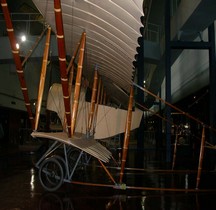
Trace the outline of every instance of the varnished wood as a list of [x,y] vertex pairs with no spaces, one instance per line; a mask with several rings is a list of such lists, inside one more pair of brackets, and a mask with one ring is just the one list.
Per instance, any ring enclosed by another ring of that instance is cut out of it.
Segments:
[[199,188],[200,180],[202,169],[203,159],[204,155],[205,139],[205,128],[203,125],[202,134],[200,149],[199,162],[198,166],[198,170],[196,184],[196,189],[197,189]]
[[93,124],[94,128],[93,126],[93,133],[95,129],[95,125],[97,117],[99,103],[100,99],[100,95],[102,82],[101,77],[99,77],[99,80],[97,89],[97,93],[96,104],[94,117],[93,121],[94,125]]
[[173,170],[175,166],[177,151],[177,144],[179,135],[178,132],[179,129],[177,127],[176,132],[175,140],[174,147],[173,156],[172,169]]
[[98,79],[98,73],[97,69],[95,69],[94,76],[94,80],[92,90],[91,102],[90,109],[89,117],[88,122],[88,131],[90,134],[90,131],[92,127],[93,119],[95,111],[95,105],[97,93]]
[[81,35],[80,41],[77,43],[77,46],[74,52],[69,64],[67,68],[67,75],[69,72],[69,95],[71,95],[72,90],[72,86],[74,74],[75,67],[74,66],[74,61],[78,53],[79,48],[80,46],[80,44],[82,37]]
[[24,65],[29,58],[31,56],[35,49],[38,45],[40,41],[45,33],[47,29],[48,28],[44,28],[44,29],[40,35],[36,40],[34,44],[31,48],[28,53],[25,57],[22,63],[22,66],[24,66]]
[[24,98],[25,104],[31,124],[32,129],[34,129],[34,118],[32,112],[31,105],[28,94],[28,90],[26,84],[25,78],[24,77],[24,73],[21,61],[19,54],[19,50],[16,47],[16,43],[17,43],[11,19],[8,7],[6,0],[1,0],[1,4],[4,17],[7,29],[8,35],[10,42],[12,52],[13,56],[15,62],[16,70],[19,80],[22,92]]
[[156,99],[157,99],[163,103],[167,105],[173,109],[184,115],[189,118],[201,125],[203,125],[207,128],[214,131],[215,133],[216,131],[216,129],[206,124],[197,118],[196,118],[193,116],[187,113],[175,106],[161,98],[145,88],[138,85],[134,83],[132,84],[137,87],[143,91],[154,97]]
[[81,85],[82,73],[83,64],[84,54],[85,46],[86,34],[84,31],[82,34],[81,44],[80,45],[80,49],[78,63],[78,67],[77,71],[75,87],[74,94],[73,105],[72,110],[71,127],[71,134],[73,135],[75,131],[76,119],[78,110],[79,98]]
[[77,55],[78,51],[79,50],[82,37],[82,35],[80,39],[80,40],[77,44],[76,48],[71,59],[67,68],[67,72],[68,74],[70,70],[74,63],[74,61]]
[[70,102],[70,98],[68,85],[68,81],[66,65],[66,59],[65,42],[64,35],[63,24],[62,13],[61,4],[60,0],[54,0],[54,5],[55,17],[56,27],[57,39],[58,49],[59,63],[60,67],[61,81],[63,93],[64,103],[66,119],[67,125],[67,129],[68,135],[70,138],[71,134],[71,117]]
[[39,129],[38,128],[38,125],[39,121],[41,108],[43,96],[44,90],[45,81],[46,77],[47,68],[47,64],[49,52],[50,42],[51,29],[49,26],[47,33],[45,45],[43,57],[42,67],[41,72],[39,85],[38,94],[37,102],[36,106],[35,121],[35,130]]
[[101,83],[101,91],[99,104],[102,104],[103,102],[104,88],[104,87]]
[[114,184],[116,184],[116,183],[113,177],[106,167],[101,161],[101,160],[98,159],[99,162],[107,174]]
[[69,89],[68,92],[69,90],[69,94],[71,97],[73,83],[74,73],[74,69],[75,71],[74,66],[75,65],[72,65],[69,76],[69,84],[68,85]]
[[129,140],[130,136],[130,132],[132,117],[133,100],[134,92],[132,85],[130,89],[130,94],[128,108],[126,123],[125,130],[124,139],[123,150],[121,166],[120,177],[120,183],[122,183],[122,182],[124,171],[127,155]]

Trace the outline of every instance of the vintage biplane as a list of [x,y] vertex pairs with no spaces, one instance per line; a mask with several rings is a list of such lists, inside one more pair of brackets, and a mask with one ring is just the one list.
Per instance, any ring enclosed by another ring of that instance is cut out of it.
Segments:
[[[11,19],[6,0],[1,0],[1,4],[11,45],[12,53],[14,58],[19,79],[26,107],[32,127],[32,137],[51,140],[52,143],[36,164],[39,169],[39,176],[41,183],[46,190],[51,191],[57,190],[64,182],[71,182],[75,171],[79,164],[84,160],[88,163],[89,157],[94,157],[105,171],[113,183],[112,185],[102,185],[95,183],[91,185],[98,186],[110,186],[114,188],[123,189],[127,188],[123,182],[123,178],[128,149],[130,135],[130,131],[139,127],[143,112],[134,106],[134,87],[146,92],[176,110],[176,108],[162,99],[136,84],[132,79],[134,70],[132,64],[134,57],[138,33],[141,23],[138,21],[142,15],[142,5],[143,1],[139,0],[130,1],[127,5],[124,1],[115,0],[105,1],[88,0],[76,1],[44,0],[32,0],[35,4],[45,19],[47,35],[44,50],[40,81],[38,91],[38,96],[35,113],[33,114],[24,75],[23,67],[27,59],[31,57],[32,49],[22,62],[16,44],[16,40]],[[62,125],[62,131],[54,132],[42,132],[38,129],[45,82],[49,51],[51,30],[55,33],[57,38],[59,67],[61,78],[61,84],[53,84],[50,88],[47,100],[47,109],[57,113]],[[111,151],[102,144],[100,140],[109,138],[117,135],[124,132],[124,139],[122,151],[119,179],[116,181],[111,174],[105,164],[109,162],[113,157]],[[108,103],[107,96],[119,101],[119,88],[121,94],[127,95],[128,103],[128,110],[114,107]],[[92,75],[94,75],[91,87],[92,91],[90,101],[86,101],[85,93],[87,81],[82,78],[84,77],[88,79]],[[204,143],[205,137],[203,130],[200,160],[198,170],[196,189],[198,189],[202,164]],[[206,125],[189,115],[186,116],[203,125],[203,129]],[[70,61],[65,58],[72,53]],[[55,152],[60,149],[62,150],[61,155]],[[145,189],[145,187],[137,187],[133,189]],[[178,109],[178,112],[185,113]],[[115,13],[114,17],[109,17]],[[73,160],[73,165],[69,162]],[[128,29],[126,34],[125,27]]]
[[[39,169],[39,175],[41,183],[45,189],[52,191],[57,189],[61,186],[63,182],[71,182],[75,170],[84,153],[89,155],[97,159],[115,184],[117,183],[104,165],[112,158],[112,153],[104,146],[98,140],[109,138],[125,132],[125,139],[120,182],[122,182],[123,172],[127,154],[128,143],[130,131],[138,127],[142,116],[143,112],[133,106],[133,87],[129,78],[132,76],[132,62],[129,67],[131,70],[125,69],[127,75],[122,75],[116,71],[121,65],[123,69],[126,64],[117,65],[115,74],[113,64],[106,70],[111,73],[103,72],[106,61],[97,60],[92,55],[92,61],[86,68],[93,68],[94,76],[91,89],[92,89],[91,99],[90,103],[86,101],[86,81],[83,77],[87,78],[90,73],[84,69],[84,63],[85,57],[90,55],[85,52],[93,49],[88,46],[94,45],[94,48],[98,48],[106,40],[104,34],[95,34],[93,22],[89,28],[84,28],[78,25],[75,19],[71,27],[78,28],[75,32],[74,39],[71,46],[69,47],[67,39],[69,39],[67,28],[63,27],[63,19],[68,17],[62,17],[62,9],[65,10],[69,7],[73,8],[75,13],[79,13],[82,7],[89,7],[90,5],[84,1],[76,2],[70,1],[66,2],[54,1],[35,1],[36,6],[46,18],[46,41],[44,49],[43,59],[35,114],[32,113],[31,105],[29,99],[23,68],[24,63],[31,55],[31,51],[26,57],[22,63],[16,44],[16,40],[6,0],[2,0],[1,4],[5,19],[12,50],[26,106],[32,126],[33,131],[31,135],[35,138],[41,138],[53,140],[53,144],[47,150],[36,164]],[[38,129],[46,75],[50,44],[50,38],[52,29],[56,34],[58,48],[59,66],[61,78],[61,84],[53,84],[50,88],[47,100],[47,109],[51,111],[56,112],[61,122],[62,128],[62,132],[40,132]],[[109,105],[104,88],[103,80],[105,80],[107,89],[108,84],[114,85],[120,89],[123,84],[125,89],[130,91],[128,110],[117,108]],[[69,63],[67,63],[66,56],[70,51],[76,41],[78,36],[80,36],[73,54]],[[71,157],[78,149],[79,153],[73,167],[69,167],[69,162]],[[128,55],[132,53],[126,50],[123,54],[122,40],[116,48],[121,51],[116,53]],[[63,148],[63,156],[55,155],[57,149]],[[110,73],[115,81],[107,81]],[[104,4],[100,2],[101,6],[100,10],[103,14],[102,6]],[[93,39],[93,36],[100,36],[99,39]],[[96,46],[96,41],[101,43]],[[135,4],[134,8],[137,9],[137,5]],[[105,31],[102,27],[100,30]],[[104,74],[104,78],[100,73]],[[86,11],[83,8],[82,12]],[[92,15],[92,18],[97,18]],[[67,43],[65,46],[65,39]],[[101,59],[98,55],[98,59]],[[85,15],[90,16],[90,14]]]

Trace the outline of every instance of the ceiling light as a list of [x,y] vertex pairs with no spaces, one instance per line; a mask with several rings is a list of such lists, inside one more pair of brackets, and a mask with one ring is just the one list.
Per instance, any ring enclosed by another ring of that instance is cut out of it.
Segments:
[[19,49],[19,45],[20,44],[16,43],[16,48]]
[[24,35],[21,36],[21,41],[24,42],[26,41],[26,36]]

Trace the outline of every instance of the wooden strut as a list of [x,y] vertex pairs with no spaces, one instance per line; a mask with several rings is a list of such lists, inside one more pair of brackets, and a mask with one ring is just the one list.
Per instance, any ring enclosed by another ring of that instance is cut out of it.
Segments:
[[94,121],[93,133],[94,133],[95,127],[97,116],[99,103],[100,99],[100,95],[102,83],[101,76],[99,79],[98,86],[97,91],[98,89],[97,93],[97,97],[96,104],[95,113],[93,121]]
[[137,102],[134,102],[145,110],[150,112],[154,115],[158,117],[166,122],[167,122],[174,126],[175,127],[177,127],[177,125],[172,122],[173,121],[167,120],[167,119],[163,117],[159,114],[149,109],[143,105]]
[[36,106],[35,121],[35,126],[34,130],[36,130],[38,129],[38,125],[39,121],[41,108],[43,96],[45,82],[47,69],[47,64],[49,52],[50,43],[51,27],[48,27],[48,29],[47,33],[45,46],[44,50],[42,66],[40,79],[38,93],[38,97]]
[[94,73],[94,80],[92,90],[91,102],[90,109],[89,117],[88,122],[88,133],[90,134],[91,129],[92,127],[94,114],[95,112],[95,105],[97,93],[98,79],[98,73],[97,68],[96,66]]
[[200,179],[202,170],[202,166],[204,154],[205,140],[205,126],[203,126],[202,132],[202,136],[200,148],[200,153],[199,160],[198,169],[197,178],[196,185],[196,189],[199,189]]
[[178,136],[179,136],[178,132],[178,128],[177,126],[175,141],[174,146],[173,159],[172,166],[172,170],[174,170],[176,159],[177,152],[177,148]]
[[[72,90],[73,81],[74,75],[75,66],[74,65],[74,61],[77,55],[78,49],[79,49],[81,40],[80,41],[77,45],[76,50],[75,50],[73,55],[67,68],[67,74],[69,74],[69,78],[68,87],[69,96],[71,96]],[[65,125],[66,123],[66,119],[64,119]]]
[[77,44],[76,48],[72,57],[67,68],[67,72],[68,74],[70,70],[74,63],[74,61],[77,55],[78,51],[79,50],[82,37],[81,37],[79,42]]
[[103,101],[103,105],[106,105],[106,100],[107,94],[106,96],[106,91],[104,91]]
[[201,121],[189,114],[183,111],[175,106],[168,102],[156,95],[145,88],[140,86],[135,83],[132,84],[137,87],[143,91],[154,97],[154,98],[159,100],[170,107],[179,112],[182,114],[183,114],[187,117],[204,126],[209,129],[214,131],[215,133],[216,131],[216,129],[210,126],[205,124]]
[[207,128],[214,131],[215,133],[216,129],[203,123],[203,122],[188,114],[184,112],[180,109],[167,102],[161,98],[152,93],[145,88],[142,87],[134,83],[132,84],[144,91],[163,102],[164,103],[174,109],[183,114],[187,117],[202,125],[203,126],[202,135],[200,150],[200,154],[199,161],[197,177],[196,188],[197,190],[199,187],[201,174],[202,168],[203,159],[204,155],[205,139],[205,128]]
[[121,166],[120,177],[120,183],[122,183],[122,182],[124,171],[127,155],[129,140],[130,136],[130,132],[132,117],[133,100],[134,93],[133,86],[131,86],[130,90],[130,94],[128,108],[126,123],[124,139],[123,150]]
[[69,90],[67,91],[69,91],[69,95],[71,96],[72,90],[73,81],[74,73],[74,66],[73,64],[70,70],[69,77],[69,82],[68,86]]
[[106,167],[102,162],[102,161],[98,159],[99,162],[107,174],[114,184],[116,184],[115,180],[114,179],[111,174]]
[[4,17],[6,24],[8,35],[10,42],[11,47],[13,56],[15,63],[16,67],[16,71],[18,76],[22,92],[24,98],[25,104],[31,124],[32,129],[34,129],[34,120],[31,108],[30,99],[29,101],[28,91],[25,80],[24,75],[24,73],[21,61],[19,54],[19,50],[16,47],[16,41],[13,27],[8,7],[6,0],[1,0],[2,12],[3,10]]
[[81,39],[80,40],[77,44],[77,46],[71,59],[67,68],[67,74],[69,74],[69,85],[68,83],[69,87],[69,94],[71,97],[72,88],[74,73],[74,61],[77,55],[80,45]]
[[61,4],[60,0],[54,0],[54,9],[55,13],[56,31],[57,35],[58,51],[59,61],[61,78],[61,82],[62,86],[64,103],[65,111],[67,126],[68,136],[71,137],[71,119],[70,102],[70,98],[68,84],[68,80],[66,66],[66,55],[65,46],[64,31],[63,26],[62,13]]
[[80,49],[78,62],[78,66],[76,80],[75,88],[74,93],[74,97],[72,110],[71,127],[71,134],[73,135],[75,131],[76,118],[77,116],[78,110],[79,98],[81,85],[82,73],[83,64],[84,54],[85,45],[86,37],[86,33],[84,32],[83,31],[80,45]]
[[44,29],[40,35],[36,40],[34,44],[31,49],[30,49],[28,53],[25,57],[22,63],[22,66],[24,66],[24,65],[30,56],[31,56],[35,49],[38,45],[38,44],[42,38],[47,29],[48,28],[44,28]]
[[104,88],[103,84],[102,86],[101,84],[101,91],[99,104],[102,104],[103,102]]
[[[169,192],[194,192],[199,193],[208,192],[216,192],[216,189],[197,189],[199,190],[194,189],[176,188],[172,188],[152,187],[145,187],[129,186],[124,187],[129,190],[133,190],[150,191],[159,191],[164,192],[162,191]],[[97,187],[103,187],[112,188],[116,189],[116,185],[106,184],[91,183],[85,182],[73,181],[70,183],[74,184],[86,186]]]

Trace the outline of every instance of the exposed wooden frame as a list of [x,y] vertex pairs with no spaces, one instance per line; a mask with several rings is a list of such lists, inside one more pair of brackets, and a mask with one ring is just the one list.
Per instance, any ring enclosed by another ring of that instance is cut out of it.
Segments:
[[174,170],[176,160],[177,150],[177,146],[179,135],[178,131],[179,133],[179,129],[177,126],[176,133],[174,146],[173,157],[172,166],[172,170]]
[[92,90],[91,103],[90,107],[90,111],[88,121],[88,133],[90,133],[92,127],[93,119],[95,111],[95,105],[97,93],[98,79],[98,72],[96,67],[94,73],[94,78]]
[[70,98],[68,85],[68,81],[66,63],[66,55],[65,44],[64,33],[63,24],[62,13],[61,4],[60,0],[54,0],[54,7],[55,15],[56,29],[57,37],[58,49],[59,63],[60,67],[61,81],[63,93],[64,103],[66,119],[68,135],[70,138],[71,134],[71,119],[70,102]]
[[94,121],[93,133],[95,130],[95,125],[97,117],[99,103],[100,99],[100,94],[101,90],[102,80],[100,76],[99,79],[97,90],[97,95],[96,104],[94,117],[93,121]]
[[103,84],[101,84],[101,88],[100,99],[99,104],[102,104],[103,102],[104,88]]
[[24,77],[24,73],[21,60],[20,58],[19,51],[16,47],[17,42],[16,41],[16,40],[12,23],[8,7],[6,0],[1,0],[2,12],[3,10],[4,17],[6,24],[8,35],[10,42],[11,47],[13,56],[15,62],[16,70],[19,80],[22,92],[24,98],[25,104],[31,124],[32,129],[34,129],[34,119],[28,94],[28,90],[26,84],[25,78]]
[[41,108],[43,96],[45,83],[47,68],[47,64],[49,52],[50,42],[51,29],[49,26],[48,29],[47,33],[45,46],[44,50],[42,66],[40,80],[39,84],[38,95],[36,107],[35,120],[35,128],[33,129],[37,130],[38,129],[38,125],[39,121]]
[[199,163],[198,166],[198,170],[196,182],[196,189],[197,189],[199,188],[200,180],[202,169],[203,159],[204,155],[205,141],[205,126],[203,126],[202,133],[201,143],[200,148]]
[[78,62],[78,66],[76,78],[76,82],[74,92],[74,97],[72,110],[71,125],[71,134],[73,135],[75,131],[76,119],[78,110],[79,100],[81,84],[82,74],[83,63],[84,55],[85,43],[86,37],[86,33],[84,32],[83,31],[80,45],[80,49]]
[[22,66],[24,66],[24,65],[30,56],[31,56],[35,49],[38,45],[40,41],[45,33],[47,29],[48,28],[44,28],[44,29],[40,35],[36,40],[34,44],[31,48],[28,53],[25,57],[22,63]]
[[132,117],[133,100],[134,94],[133,86],[131,86],[130,91],[129,101],[128,108],[126,123],[125,130],[124,138],[123,151],[121,164],[120,179],[120,183],[122,183],[122,182],[124,171],[124,170],[127,156],[129,140],[130,136],[130,132]]

